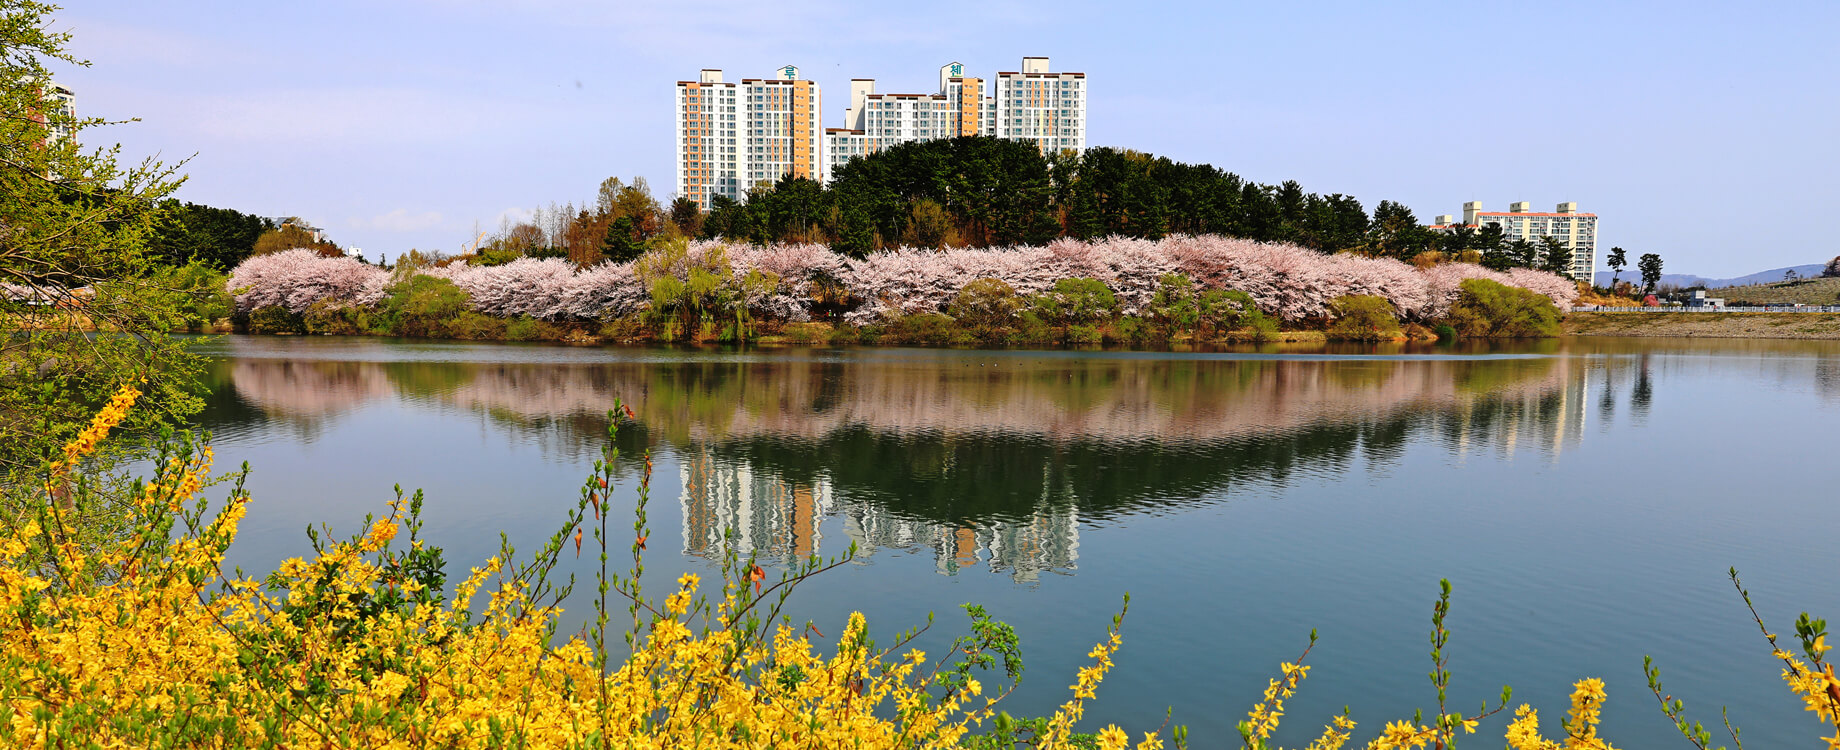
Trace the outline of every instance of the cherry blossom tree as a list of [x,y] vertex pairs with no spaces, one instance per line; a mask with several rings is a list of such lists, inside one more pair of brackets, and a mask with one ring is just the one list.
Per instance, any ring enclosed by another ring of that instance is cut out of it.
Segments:
[[[1448,263],[1421,270],[1397,260],[1348,254],[1325,254],[1296,245],[1207,235],[1169,237],[1159,240],[1113,237],[1089,241],[1062,239],[1045,246],[981,248],[897,248],[855,260],[817,244],[750,245],[717,241],[691,243],[673,262],[698,265],[720,252],[755,313],[784,320],[807,320],[817,282],[838,283],[861,303],[845,320],[859,325],[889,315],[942,311],[966,284],[984,278],[1000,280],[1024,296],[1043,293],[1065,278],[1096,278],[1112,290],[1122,314],[1142,314],[1166,273],[1186,274],[1199,288],[1245,291],[1266,313],[1290,320],[1329,317],[1333,299],[1368,294],[1386,299],[1406,319],[1429,320],[1445,317],[1463,279],[1484,278],[1543,294],[1564,310],[1577,298],[1576,283],[1563,276],[1519,267],[1503,274],[1474,264]],[[549,320],[587,320],[634,314],[646,308],[648,295],[632,264],[605,262],[582,270],[561,259],[521,258],[501,266],[450,265],[405,271],[448,279],[470,294],[475,311],[499,317],[529,316]],[[377,305],[399,277],[348,258],[324,258],[307,249],[250,258],[233,271],[228,285],[241,311],[277,304],[297,313],[323,298],[355,305]]]

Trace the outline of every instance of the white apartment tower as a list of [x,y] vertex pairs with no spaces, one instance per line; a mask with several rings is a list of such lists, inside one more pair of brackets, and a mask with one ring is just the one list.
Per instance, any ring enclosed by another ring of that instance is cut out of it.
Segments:
[[995,126],[992,134],[1001,138],[1033,141],[1043,153],[1048,153],[1068,149],[1083,150],[1085,145],[1085,75],[1081,73],[1049,73],[1049,60],[1045,57],[1024,57],[1021,72],[999,72],[995,80]]
[[74,139],[75,133],[74,123],[76,119],[75,98],[72,90],[53,81],[36,91],[42,98],[40,107],[28,111],[25,115],[27,119],[43,127],[48,131],[44,144],[54,144],[67,139]]
[[855,157],[870,154],[901,143],[973,135],[988,135],[1032,142],[1044,153],[1085,147],[1085,73],[1050,73],[1047,57],[1027,57],[1020,72],[1001,72],[992,80],[964,75],[964,66],[956,61],[940,67],[938,91],[930,94],[876,93],[874,79],[853,79],[844,127],[824,129],[824,142],[829,174]]
[[[1492,224],[1501,226],[1504,243],[1519,240],[1539,242],[1541,237],[1554,237],[1573,252],[1571,275],[1576,280],[1591,281],[1596,264],[1597,214],[1578,213],[1576,201],[1559,203],[1553,213],[1533,212],[1530,202],[1513,202],[1507,212],[1486,212],[1480,200],[1463,203],[1462,225],[1477,229]],[[1455,225],[1455,216],[1439,215],[1433,229],[1445,229]]]
[[788,65],[776,70],[772,79],[744,79],[738,84],[724,82],[722,70],[703,69],[698,81],[678,81],[676,87],[676,192],[707,210],[716,194],[740,201],[750,187],[793,175],[821,181],[828,177],[819,136],[821,96],[817,82],[801,79],[797,66]]
[[48,99],[60,117],[51,123],[52,142],[75,138],[74,124],[76,117],[74,93],[68,88],[53,82],[50,87]]

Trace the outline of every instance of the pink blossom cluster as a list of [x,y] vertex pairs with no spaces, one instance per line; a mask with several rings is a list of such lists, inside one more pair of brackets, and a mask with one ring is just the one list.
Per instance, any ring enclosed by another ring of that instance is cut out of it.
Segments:
[[[812,297],[812,284],[821,278],[840,281],[849,273],[850,260],[820,244],[776,244],[768,246],[741,245],[726,247],[729,260],[738,277],[752,269],[773,274],[779,278],[779,285],[771,292],[748,299],[748,307],[755,313],[769,317],[795,321],[808,321]],[[692,243],[691,251],[696,252],[725,243],[713,242]]]
[[[1422,271],[1399,261],[1348,254],[1325,255],[1301,246],[1210,236],[1173,236],[1158,241],[1114,237],[1090,242],[1063,238],[1046,246],[943,250],[901,248],[854,260],[816,244],[788,244],[760,247],[709,242],[692,243],[684,260],[690,262],[722,249],[737,280],[754,270],[775,274],[780,283],[770,290],[753,289],[747,304],[761,314],[789,320],[806,320],[812,300],[812,283],[821,278],[834,279],[864,303],[848,317],[852,323],[870,322],[890,313],[911,314],[944,310],[965,284],[980,278],[998,278],[1025,295],[1043,292],[1062,279],[1080,277],[1100,279],[1112,289],[1124,314],[1137,314],[1148,304],[1166,273],[1184,273],[1204,288],[1240,290],[1250,295],[1264,311],[1289,320],[1327,316],[1331,301],[1345,295],[1375,295],[1389,300],[1404,318],[1433,319],[1446,315],[1463,279],[1486,278],[1546,295],[1566,310],[1577,296],[1575,283],[1562,276],[1528,269],[1494,272],[1472,264],[1444,264]],[[642,311],[649,299],[630,262],[576,269],[563,259],[525,259],[494,267],[447,266],[417,272],[450,280],[470,294],[477,312],[504,317],[525,315],[545,319],[591,319]],[[305,249],[248,259],[232,273],[229,285],[241,310],[279,304],[298,313],[319,299],[331,298],[365,306],[380,302],[393,278],[387,272],[344,258],[322,258]]]
[[374,296],[380,300],[390,276],[389,272],[348,257],[326,258],[309,249],[295,249],[282,252],[250,257],[233,269],[226,283],[227,290],[232,295],[239,310],[248,311],[264,307],[279,306],[295,313],[305,312],[309,306],[323,299],[357,302]]
[[605,263],[579,272],[569,261],[557,258],[520,258],[504,265],[477,267],[456,264],[420,270],[423,274],[449,280],[470,295],[474,310],[483,314],[501,317],[527,316],[546,320],[593,319],[607,313],[622,315],[638,312],[645,302],[644,290],[634,277],[632,264]]

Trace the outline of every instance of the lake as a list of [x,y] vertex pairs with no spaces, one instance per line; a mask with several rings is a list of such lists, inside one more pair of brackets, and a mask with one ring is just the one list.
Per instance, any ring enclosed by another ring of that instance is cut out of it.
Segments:
[[[1019,631],[1028,671],[1006,708],[1016,716],[1051,713],[1128,591],[1132,598],[1117,664],[1080,727],[1156,728],[1169,707],[1198,747],[1225,746],[1281,661],[1295,660],[1313,627],[1322,636],[1278,739],[1300,747],[1347,704],[1365,743],[1389,720],[1436,708],[1426,641],[1440,577],[1453,581],[1450,658],[1452,707],[1470,710],[1509,683],[1554,734],[1575,679],[1596,675],[1608,683],[1603,734],[1622,747],[1686,746],[1646,690],[1641,656],[1654,655],[1669,689],[1698,720],[1716,725],[1723,704],[1754,747],[1812,745],[1821,727],[1789,691],[1725,570],[1736,565],[1771,628],[1790,635],[1797,612],[1840,617],[1840,591],[1813,578],[1833,569],[1840,516],[1823,478],[1840,409],[1840,342],[1569,339],[1498,345],[1189,352],[598,348],[327,338],[231,337],[203,340],[213,392],[199,425],[213,433],[221,469],[248,461],[254,499],[231,558],[252,573],[309,550],[304,527],[323,522],[345,536],[386,507],[394,485],[426,491],[424,537],[445,549],[451,579],[498,550],[500,532],[527,551],[558,529],[606,442],[607,412],[617,395],[632,404],[611,528],[628,528],[641,449],[655,456],[646,578],[660,592],[683,571],[714,575],[725,531],[768,564],[859,548],[857,560],[802,587],[788,611],[833,636],[854,609],[884,638],[939,615],[921,644],[935,654],[966,622],[957,605],[978,602]],[[577,595],[559,630],[574,633],[592,607]],[[1506,713],[1488,721],[1474,743],[1499,743]],[[565,565],[591,590],[590,553]]]

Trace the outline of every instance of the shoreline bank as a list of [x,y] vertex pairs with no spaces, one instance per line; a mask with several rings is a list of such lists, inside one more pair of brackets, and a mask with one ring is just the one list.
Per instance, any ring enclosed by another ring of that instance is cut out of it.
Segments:
[[1840,313],[1661,312],[1573,312],[1562,320],[1564,334],[1570,336],[1613,336],[1634,337],[1840,340]]

